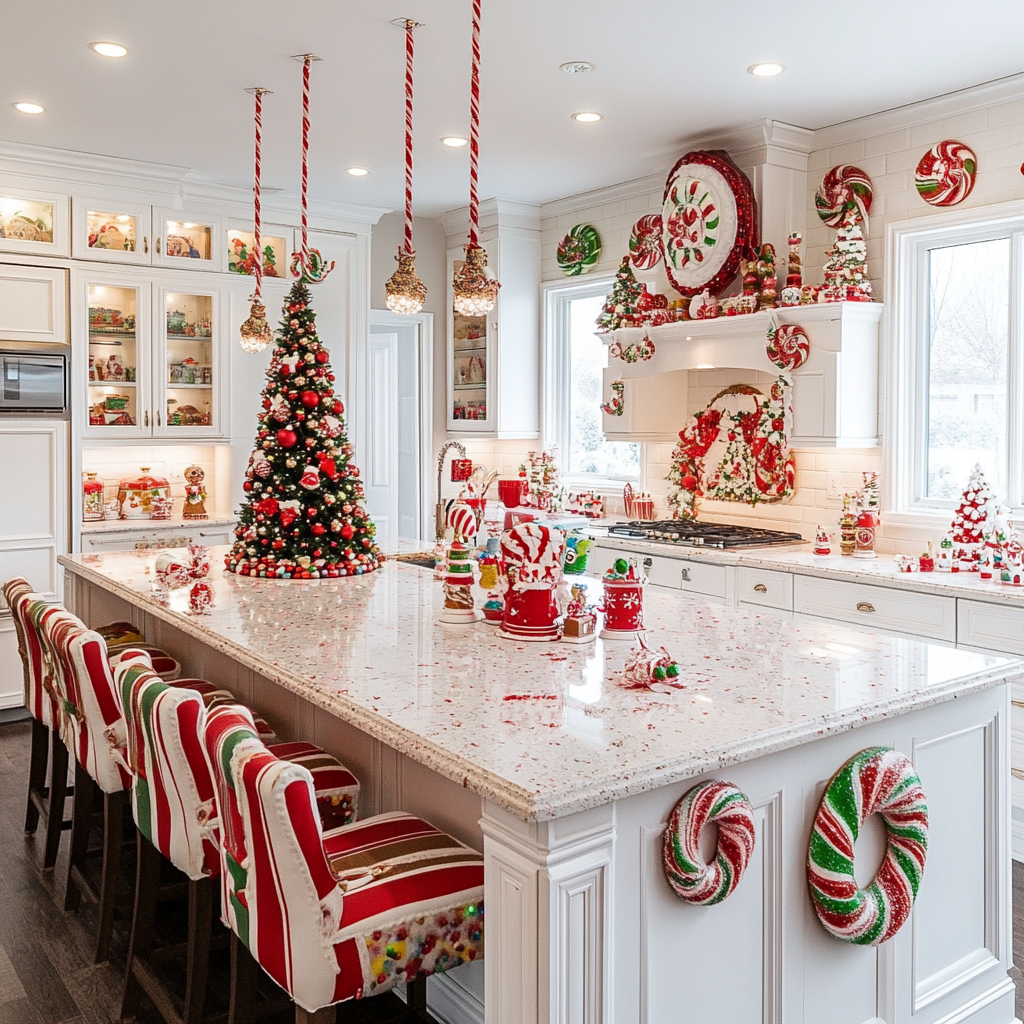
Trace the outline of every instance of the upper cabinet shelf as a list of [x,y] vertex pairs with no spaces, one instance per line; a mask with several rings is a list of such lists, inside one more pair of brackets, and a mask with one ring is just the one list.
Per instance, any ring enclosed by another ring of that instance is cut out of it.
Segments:
[[[643,380],[686,371],[737,369],[787,374],[793,385],[794,432],[790,442],[796,447],[867,448],[877,446],[879,325],[883,309],[882,303],[845,302],[778,308],[753,314],[699,321],[687,321],[649,328],[631,327],[600,335],[607,345],[614,341],[623,347],[640,342],[646,334],[656,347],[652,359],[630,363],[614,358],[605,375],[624,382],[625,402],[647,402],[666,409],[664,382]],[[768,357],[766,349],[768,329],[773,320],[778,324],[799,324],[810,340],[810,352],[805,362],[795,371],[781,371]],[[628,437],[630,416],[605,417],[606,435],[618,439],[646,440],[654,432],[648,420],[642,436]],[[679,430],[696,410],[676,406],[662,431],[667,437]]]

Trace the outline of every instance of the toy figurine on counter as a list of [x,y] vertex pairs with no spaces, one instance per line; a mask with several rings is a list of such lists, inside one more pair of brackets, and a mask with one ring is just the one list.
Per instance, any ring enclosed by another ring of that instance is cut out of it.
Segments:
[[827,555],[831,554],[831,536],[821,525],[817,526],[815,539],[813,553],[817,555]]
[[642,638],[637,635],[638,646],[632,650],[627,658],[618,684],[629,689],[645,689],[668,694],[674,689],[682,689],[685,685],[680,679],[680,671],[679,666],[663,646],[656,651],[647,647]]
[[637,569],[634,563],[620,557],[603,576],[604,598],[603,604],[604,626],[600,634],[602,639],[632,639],[644,631],[642,602],[644,585],[647,581],[645,576]]
[[940,543],[938,552],[935,559],[935,567],[936,571],[951,572],[953,561],[953,543],[952,536],[947,533]]
[[472,624],[482,619],[482,613],[475,609],[471,587],[474,581],[474,564],[472,556],[472,545],[464,543],[476,535],[476,520],[472,509],[466,504],[455,502],[448,511],[447,525],[452,528],[455,538],[448,550],[446,570],[444,577],[444,607],[439,621],[454,624]]
[[863,488],[857,496],[858,513],[857,518],[855,558],[873,558],[877,557],[874,549],[879,518],[878,514],[879,504],[878,479],[876,472],[863,472]]
[[919,557],[919,571],[924,572],[931,572],[935,570],[935,560],[933,556],[933,549],[932,542],[928,541],[927,551]]
[[191,465],[185,469],[184,474],[186,482],[183,518],[189,520],[204,520],[209,518],[205,505],[207,494],[204,485],[205,474],[202,468],[197,465]]
[[581,537],[578,533],[567,537],[563,569],[564,573],[571,575],[583,575],[587,570],[588,550],[593,541]]
[[857,518],[854,508],[854,495],[847,493],[843,497],[843,510],[839,521],[840,531],[840,548],[842,556],[852,556],[856,549],[856,536]]
[[571,590],[571,599],[567,607],[561,628],[563,642],[575,644],[582,644],[591,642],[596,639],[596,625],[597,619],[594,609],[586,604],[586,590],[578,584],[573,584]]

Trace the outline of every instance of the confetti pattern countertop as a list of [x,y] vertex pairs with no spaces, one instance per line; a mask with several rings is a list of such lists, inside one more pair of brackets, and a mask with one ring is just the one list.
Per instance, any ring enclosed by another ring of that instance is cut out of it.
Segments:
[[[651,646],[664,645],[680,667],[684,688],[668,694],[624,689],[616,683],[632,644],[620,641],[581,646],[501,640],[487,621],[470,626],[440,624],[443,590],[430,571],[394,561],[366,577],[296,582],[253,580],[213,570],[214,604],[210,615],[189,615],[187,588],[161,603],[152,594],[154,552],[129,552],[61,557],[66,569],[187,633],[527,821],[556,818],[966,694],[1024,676],[1024,661],[976,653],[782,613],[732,610],[659,587],[645,589],[645,621]],[[213,548],[215,566],[226,548]],[[601,595],[590,580],[593,601]]]

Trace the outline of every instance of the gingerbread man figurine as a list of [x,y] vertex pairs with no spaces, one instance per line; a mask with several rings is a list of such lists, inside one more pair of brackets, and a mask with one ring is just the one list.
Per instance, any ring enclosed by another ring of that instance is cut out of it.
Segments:
[[203,469],[196,465],[190,465],[184,472],[186,482],[183,518],[187,520],[204,520],[209,518],[207,511],[204,504],[207,497],[204,485],[205,474]]

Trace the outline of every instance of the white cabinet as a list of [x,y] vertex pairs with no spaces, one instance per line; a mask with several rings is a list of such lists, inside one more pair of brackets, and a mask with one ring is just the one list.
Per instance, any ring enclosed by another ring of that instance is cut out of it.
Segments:
[[148,265],[151,261],[152,215],[150,206],[136,203],[105,199],[93,199],[75,196],[73,200],[73,227],[72,256],[77,259],[125,264]]
[[602,576],[618,558],[631,558],[639,562],[651,585],[668,587],[718,601],[726,601],[729,595],[729,580],[731,567],[673,557],[630,553],[595,542],[588,554],[588,572],[593,575]]
[[991,603],[960,599],[957,608],[957,640],[960,645],[998,651],[1024,656],[1024,608],[1006,603]]
[[118,551],[179,548],[194,544],[210,546],[230,543],[233,539],[233,527],[223,525],[212,525],[197,521],[193,523],[178,523],[163,529],[142,528],[135,530],[94,530],[82,529],[81,552],[94,554]]
[[74,411],[81,437],[89,439],[218,438],[229,428],[230,335],[225,289],[188,276],[123,270],[73,270]]
[[0,264],[0,341],[58,344],[67,344],[67,270],[55,268]]
[[9,188],[0,184],[0,251],[24,255],[67,257],[69,249],[69,225],[68,218],[69,200],[67,195],[29,190],[19,187]]
[[[616,358],[606,373],[604,398],[610,398],[610,381],[623,380],[625,401],[623,417],[604,417],[605,436],[621,440],[675,439],[676,433],[699,408],[690,408],[682,381],[688,370],[737,370],[782,373],[765,352],[769,324],[799,324],[809,336],[810,352],[802,366],[788,374],[793,384],[793,434],[789,441],[793,447],[864,448],[877,446],[878,357],[879,325],[883,307],[880,303],[845,302],[780,308],[753,314],[699,321],[689,321],[648,328],[626,328],[600,335],[605,344],[616,342],[623,348],[642,341],[646,333],[656,346],[652,359],[629,364]],[[631,403],[642,418],[634,430],[629,420]],[[676,383],[659,385],[658,378],[674,378]]]
[[153,249],[153,264],[180,270],[226,270],[225,246],[226,238],[222,218],[214,216],[198,215],[177,210],[153,209],[155,242]]
[[736,591],[737,599],[740,604],[748,604],[788,611],[793,610],[793,576],[789,573],[772,570],[755,569],[747,567],[738,567],[736,574]]

